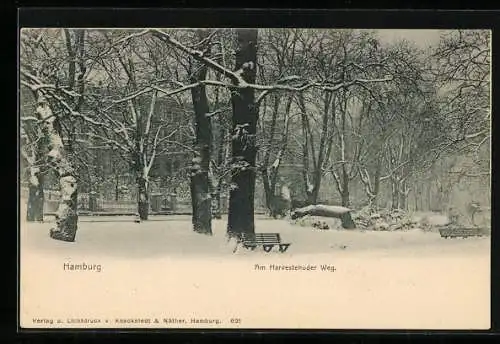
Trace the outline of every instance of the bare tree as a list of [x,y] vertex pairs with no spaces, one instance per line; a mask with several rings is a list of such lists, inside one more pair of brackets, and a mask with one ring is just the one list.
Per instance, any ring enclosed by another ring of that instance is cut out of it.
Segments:
[[23,117],[21,120],[21,137],[22,143],[20,148],[20,152],[23,162],[27,163],[28,175],[28,195],[26,220],[29,222],[38,221],[42,222],[44,214],[43,210],[44,204],[44,175],[48,168],[46,161],[46,155],[45,148],[47,147],[43,133],[39,126],[31,124],[37,118],[31,118]]
[[[21,84],[31,90],[37,101],[35,116],[44,138],[47,146],[47,161],[58,175],[61,192],[61,199],[56,217],[57,219],[56,227],[51,229],[50,236],[54,239],[66,241],[74,241],[76,235],[78,218],[77,211],[77,174],[73,164],[67,154],[68,148],[71,152],[71,137],[64,145],[63,122],[68,119],[66,115],[79,112],[83,103],[85,76],[87,71],[84,60],[84,45],[85,35],[83,30],[74,30],[75,42],[68,36],[72,33],[66,29],[66,51],[61,51],[56,44],[61,40],[61,30],[28,30],[22,38],[23,42],[21,65]],[[68,62],[69,66],[66,75],[61,67],[61,62]],[[40,176],[34,173],[38,180],[39,187],[44,188]],[[54,113],[53,107],[57,108],[57,113]],[[33,41],[33,35],[38,36]],[[42,192],[37,191],[39,197]],[[44,199],[39,199],[42,204]]]
[[[211,198],[209,180],[210,156],[210,150],[212,142],[212,135],[209,114],[209,105],[205,85],[201,84],[191,89],[192,99],[194,109],[196,134],[195,145],[197,153],[192,162],[191,171],[191,193],[193,213],[193,227],[196,232],[207,234],[212,234],[211,223]],[[204,64],[196,61],[190,82],[195,83],[206,79],[208,67]],[[200,42],[200,48],[205,55],[209,55],[210,47],[205,39],[209,36],[209,32],[205,30],[197,30],[197,36]]]
[[77,206],[77,180],[75,175],[75,171],[70,161],[67,159],[61,137],[54,126],[55,117],[49,103],[43,94],[40,92],[37,99],[38,105],[36,110],[37,118],[41,121],[44,134],[48,141],[48,147],[50,150],[47,155],[48,162],[53,166],[59,178],[60,185],[61,199],[57,213],[56,220],[57,218],[56,226],[50,230],[50,234],[51,238],[59,240],[73,242],[75,239],[78,221]]

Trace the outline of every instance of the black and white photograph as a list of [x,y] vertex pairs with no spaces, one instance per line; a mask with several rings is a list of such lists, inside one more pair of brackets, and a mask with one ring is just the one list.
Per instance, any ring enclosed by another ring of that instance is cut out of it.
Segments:
[[19,267],[20,327],[26,329],[79,328],[214,329],[490,329],[491,151],[491,31],[474,29],[166,28],[30,28],[19,29],[18,99],[19,147]]

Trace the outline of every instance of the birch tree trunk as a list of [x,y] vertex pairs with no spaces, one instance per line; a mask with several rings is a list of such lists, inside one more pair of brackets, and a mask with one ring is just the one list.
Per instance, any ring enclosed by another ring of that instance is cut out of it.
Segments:
[[[255,103],[254,88],[247,87],[233,90],[231,99],[233,111],[232,126],[232,164],[227,235],[234,236],[243,233],[254,233],[254,204],[256,152],[256,137],[258,114],[258,109]],[[237,44],[235,70],[241,70],[243,80],[248,83],[254,83],[256,78],[257,60],[257,41],[258,29],[239,29],[237,33]]]
[[[210,124],[210,120],[207,116],[209,109],[208,100],[204,84],[191,89],[192,100],[194,108],[195,118],[195,145],[197,152],[197,156],[193,158],[191,169],[191,192],[193,213],[192,218],[193,228],[195,232],[212,235],[211,222],[211,200],[209,175],[210,161],[210,150],[212,138]],[[206,79],[208,67],[204,64],[199,62],[194,64],[194,71],[191,81],[194,83]],[[197,34],[200,41],[203,41],[210,33],[206,30],[198,30]],[[209,49],[208,42],[201,48],[205,51]]]
[[75,241],[78,221],[77,206],[77,181],[74,168],[66,156],[64,151],[63,142],[60,135],[54,126],[55,117],[48,102],[40,92],[38,95],[38,105],[36,111],[37,115],[42,122],[44,134],[48,141],[49,148],[48,159],[48,163],[53,166],[59,178],[61,198],[56,216],[56,226],[50,229],[50,236],[52,239],[70,242]]

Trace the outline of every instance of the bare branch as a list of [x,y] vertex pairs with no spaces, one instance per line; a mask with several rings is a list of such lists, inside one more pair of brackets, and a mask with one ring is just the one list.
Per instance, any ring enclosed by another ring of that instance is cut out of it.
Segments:
[[234,72],[224,67],[211,59],[206,57],[203,52],[188,47],[184,45],[176,40],[169,34],[158,29],[151,29],[150,31],[152,35],[165,42],[169,44],[190,55],[197,60],[204,63],[231,80],[235,84],[246,83],[238,72]]

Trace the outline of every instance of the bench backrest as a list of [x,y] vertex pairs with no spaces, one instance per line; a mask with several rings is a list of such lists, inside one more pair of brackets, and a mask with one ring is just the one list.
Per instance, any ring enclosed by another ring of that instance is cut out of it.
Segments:
[[442,237],[443,236],[473,236],[484,235],[484,229],[480,228],[441,228],[439,231]]
[[259,244],[277,244],[281,242],[280,234],[278,233],[265,233],[245,234],[246,233],[242,234],[242,241],[245,242],[253,242]]

